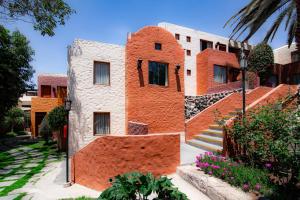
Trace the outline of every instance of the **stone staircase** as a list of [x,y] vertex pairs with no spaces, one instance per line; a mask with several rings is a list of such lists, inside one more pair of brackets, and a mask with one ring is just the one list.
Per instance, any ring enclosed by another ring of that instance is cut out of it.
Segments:
[[[216,123],[209,125],[209,128],[200,132],[200,133],[194,136],[194,139],[187,141],[187,144],[191,145],[198,148],[202,149],[206,151],[215,152],[222,152],[223,148],[223,126],[219,123]],[[222,117],[221,117],[224,123],[225,122],[233,117],[237,116],[241,111],[241,109],[236,109],[236,111],[230,112],[226,115]]]

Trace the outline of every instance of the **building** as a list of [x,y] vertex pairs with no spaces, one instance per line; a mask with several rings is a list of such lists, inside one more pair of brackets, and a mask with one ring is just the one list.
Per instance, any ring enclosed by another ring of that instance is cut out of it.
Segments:
[[19,99],[18,103],[18,107],[22,109],[25,112],[30,112],[31,108],[31,101],[32,97],[38,96],[37,95],[37,90],[31,90],[27,91],[23,94],[22,95]]
[[60,74],[40,74],[37,81],[38,85],[37,97],[32,97],[31,102],[31,126],[32,136],[35,137],[39,136],[38,133],[38,128],[46,114],[58,105],[62,105],[65,98],[67,94],[67,76]]
[[[239,73],[239,63],[236,54],[239,50],[240,44],[230,42],[227,38],[167,23],[159,23],[158,26],[145,27],[134,33],[129,34],[125,46],[78,39],[70,46],[68,54],[69,68],[69,80],[68,90],[73,105],[70,114],[70,130],[73,153],[92,141],[98,136],[109,134],[172,133],[179,133],[184,137],[185,125],[184,100],[186,95],[197,95],[241,88],[241,83],[238,77]],[[250,49],[250,45],[246,45],[245,49]]]
[[273,50],[274,54],[274,61],[275,65],[270,68],[270,74],[267,78],[267,80],[266,85],[274,87],[280,84],[300,84],[300,57],[296,50],[296,45],[294,42],[289,49],[288,45],[283,46]]

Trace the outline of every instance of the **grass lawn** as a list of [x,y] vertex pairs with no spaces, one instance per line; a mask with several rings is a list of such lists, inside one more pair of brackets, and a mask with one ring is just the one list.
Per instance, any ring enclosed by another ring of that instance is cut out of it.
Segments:
[[[55,157],[59,160],[62,156],[56,150],[54,143],[48,144],[44,144],[46,143],[42,141],[37,143],[26,145],[20,146],[22,147],[26,147],[31,148],[25,152],[25,151],[18,147],[18,151],[23,152],[26,156],[23,163],[18,167],[13,169],[7,174],[0,176],[0,181],[4,181],[5,178],[15,175],[19,173],[23,173],[25,165],[33,163],[37,165],[30,167],[28,172],[25,172],[23,176],[10,185],[5,187],[4,188],[0,193],[0,197],[2,196],[6,196],[11,192],[14,190],[21,188],[36,174],[40,173],[41,171],[46,165],[49,155],[55,155]],[[7,153],[3,152],[4,153],[0,154],[1,158],[0,166],[9,166],[9,164],[13,163],[14,159],[14,158]],[[34,162],[33,160],[35,157],[29,154],[32,150],[36,150],[34,151],[39,152],[39,158],[38,160]],[[27,194],[21,194],[17,197],[20,199]]]
[[14,161],[14,157],[9,154],[10,153],[4,152],[0,152],[0,169],[1,169],[9,165]]

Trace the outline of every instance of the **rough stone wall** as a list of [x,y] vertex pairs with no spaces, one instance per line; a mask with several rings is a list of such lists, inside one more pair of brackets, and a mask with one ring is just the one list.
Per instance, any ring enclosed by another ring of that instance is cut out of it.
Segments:
[[[192,139],[195,134],[199,134],[202,131],[209,128],[209,124],[210,125],[214,124],[218,117],[227,115],[228,113],[236,110],[237,109],[242,109],[242,94],[240,93],[232,93],[206,109],[201,112],[197,114],[193,117],[186,121],[186,140]],[[273,88],[263,87],[259,87],[246,94],[246,104],[247,106],[251,104],[252,103],[271,90]],[[216,116],[215,111],[216,111],[220,112],[218,116]]]
[[[214,42],[213,43],[213,50],[215,47],[215,43],[219,42],[226,45],[228,51],[228,46],[229,38],[227,38],[213,34],[204,32],[189,28],[169,23],[162,22],[157,25],[171,32],[175,37],[175,33],[180,34],[180,40],[177,41],[185,50],[185,62],[184,69],[185,91],[185,96],[193,96],[197,95],[197,77],[201,72],[197,71],[196,58],[197,54],[201,51],[200,48],[200,39]],[[191,36],[191,42],[186,42],[186,36]],[[186,50],[191,50],[191,56],[186,56]],[[191,70],[191,76],[187,76],[187,70]]]
[[177,167],[180,163],[180,141],[179,134],[154,134],[150,135],[146,135],[130,136],[126,135],[122,136],[104,136],[98,138],[76,153],[72,158],[71,171],[71,177],[74,182],[96,190],[103,190],[110,186],[109,179],[114,177],[114,176],[128,172],[137,171],[144,173],[150,172],[157,176],[158,175],[165,175],[175,173]]
[[59,105],[62,105],[62,102],[57,98],[49,98],[33,97],[31,101],[31,126],[32,136],[36,137],[37,135],[37,130],[35,130],[36,126],[35,125],[35,118],[36,112],[45,112],[47,113],[51,111],[51,110]]
[[231,88],[226,88],[227,84],[223,84],[215,82],[214,79],[214,65],[229,66],[227,67],[239,68],[239,63],[237,58],[235,54],[217,50],[209,49],[207,49],[197,55],[197,95],[200,95],[205,94],[210,90],[216,87],[220,87],[221,86],[226,87],[223,89],[227,90]]
[[51,97],[54,98],[56,97],[55,90],[57,93],[57,86],[67,86],[67,77],[66,75],[54,74],[42,74],[38,76],[38,96],[41,97],[41,85],[50,85],[51,87]]
[[239,90],[224,91],[224,92],[210,94],[198,96],[186,96],[185,99],[185,113],[186,119],[189,119],[206,108],[217,102],[230,94],[241,91],[241,89],[237,89]]
[[[159,27],[146,27],[131,35],[131,36],[126,45],[126,102],[127,122],[130,121],[148,124],[149,133],[161,133],[180,132],[184,131],[184,72],[183,68],[184,64],[184,51],[177,42],[172,34],[165,30]],[[148,70],[149,61],[154,61],[168,63],[168,86],[163,86],[149,84],[149,75]],[[154,47],[155,43],[162,43],[162,49],[156,51]],[[142,66],[140,70],[137,69],[137,63],[138,59],[142,59]],[[175,73],[175,69],[178,63],[181,67],[176,75]]]
[[[124,47],[117,45],[108,44],[84,40],[75,40],[73,44],[70,48],[68,57],[69,67],[68,92],[72,101],[72,108],[70,112],[70,137],[71,145],[70,152],[71,154],[80,149],[91,141],[98,136],[94,136],[94,112],[110,112],[110,126],[111,134],[125,134],[125,54]],[[109,62],[110,64],[110,85],[98,85],[94,84],[94,61]]]

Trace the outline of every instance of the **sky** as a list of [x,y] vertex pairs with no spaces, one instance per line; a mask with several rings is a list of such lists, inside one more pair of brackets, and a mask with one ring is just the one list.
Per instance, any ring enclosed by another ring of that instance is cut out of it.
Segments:
[[[42,36],[39,32],[34,30],[31,24],[24,22],[5,22],[4,26],[11,30],[18,30],[26,36],[30,40],[30,44],[35,52],[34,59],[31,63],[36,72],[33,80],[36,84],[36,78],[39,73],[67,73],[67,46],[71,44],[77,38],[116,44],[125,45],[127,34],[129,32],[135,32],[144,26],[151,25],[156,25],[160,22],[168,22],[203,31],[227,37],[229,36],[231,31],[230,27],[223,28],[223,26],[228,19],[250,1],[248,0],[65,0],[76,12],[66,22],[65,26],[60,26],[55,29],[55,36],[51,37],[47,36]],[[271,45],[274,49],[286,44],[287,33],[281,28]],[[266,26],[262,27],[259,31],[249,42],[254,44],[262,40],[268,26],[272,22],[272,18]]]

